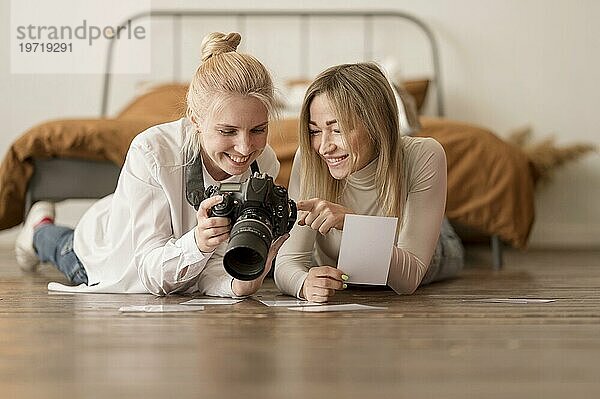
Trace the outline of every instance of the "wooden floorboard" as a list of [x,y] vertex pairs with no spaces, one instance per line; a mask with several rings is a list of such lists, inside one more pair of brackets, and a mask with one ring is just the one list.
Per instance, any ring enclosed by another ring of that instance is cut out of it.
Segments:
[[[600,251],[508,251],[503,271],[493,271],[487,249],[469,248],[468,266],[459,278],[421,288],[413,296],[396,296],[390,290],[352,288],[336,296],[334,302],[388,306],[386,311],[309,314],[268,307],[249,299],[232,306],[209,307],[198,313],[150,315],[119,314],[119,306],[141,304],[175,304],[188,298],[177,296],[157,298],[150,295],[50,294],[46,288],[47,281],[65,281],[49,266],[43,266],[38,274],[26,275],[17,270],[11,250],[0,250],[0,398],[328,398],[567,398],[600,398]],[[556,298],[552,304],[493,304],[467,301],[482,298],[525,298]],[[277,293],[271,280],[259,293],[267,298]]]

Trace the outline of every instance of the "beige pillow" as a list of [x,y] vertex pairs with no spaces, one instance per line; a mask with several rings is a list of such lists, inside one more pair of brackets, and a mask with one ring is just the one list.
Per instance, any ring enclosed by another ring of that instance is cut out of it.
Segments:
[[424,105],[428,90],[430,82],[430,80],[426,79],[421,79],[417,80],[406,80],[402,82],[402,87],[413,97],[415,101],[415,105],[418,113],[421,114]]
[[180,119],[185,113],[186,107],[186,96],[188,84],[171,83],[157,86],[132,100],[116,117],[116,119],[123,120],[132,120],[147,119],[155,121],[156,124]]

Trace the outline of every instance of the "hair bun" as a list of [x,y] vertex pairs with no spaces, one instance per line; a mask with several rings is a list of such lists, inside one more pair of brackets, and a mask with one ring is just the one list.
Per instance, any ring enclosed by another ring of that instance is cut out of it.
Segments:
[[220,32],[213,32],[204,37],[201,46],[201,61],[203,62],[215,55],[231,52],[236,50],[241,40],[241,34],[234,32],[228,34],[224,34]]

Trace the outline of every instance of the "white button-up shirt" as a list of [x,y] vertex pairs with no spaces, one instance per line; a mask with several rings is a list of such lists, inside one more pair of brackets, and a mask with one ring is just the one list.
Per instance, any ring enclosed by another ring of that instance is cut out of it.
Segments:
[[[196,211],[187,201],[185,195],[185,162],[182,146],[184,129],[190,128],[190,122],[184,119],[151,127],[136,137],[132,142],[123,165],[115,193],[96,202],[83,216],[75,229],[74,250],[86,270],[88,277],[88,286],[69,287],[56,283],[49,283],[49,290],[81,292],[128,293],[151,293],[160,295],[197,292],[201,294],[216,296],[234,296],[231,286],[232,278],[224,270],[222,259],[227,243],[221,244],[214,252],[204,253],[199,250],[195,242],[194,229],[197,224]],[[260,171],[266,173],[275,178],[279,171],[279,163],[273,150],[268,145],[257,159]],[[243,174],[231,177],[224,181],[237,182],[246,180],[252,174],[250,169]],[[217,183],[203,167],[204,182],[206,187]]]

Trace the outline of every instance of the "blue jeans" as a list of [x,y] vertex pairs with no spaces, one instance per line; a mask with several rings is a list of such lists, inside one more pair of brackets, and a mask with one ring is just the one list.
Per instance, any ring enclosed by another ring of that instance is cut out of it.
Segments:
[[85,269],[78,258],[73,249],[73,244],[74,230],[70,228],[51,224],[44,224],[34,231],[33,246],[37,253],[39,259],[43,262],[49,262],[53,264],[74,284],[78,285],[83,283],[87,285],[88,279]]
[[453,277],[459,274],[464,265],[464,249],[460,239],[447,219],[448,218],[444,218],[441,227],[440,235],[428,269],[421,283],[423,285]]

